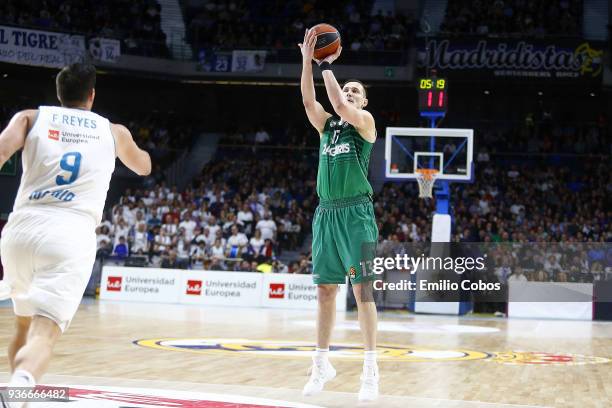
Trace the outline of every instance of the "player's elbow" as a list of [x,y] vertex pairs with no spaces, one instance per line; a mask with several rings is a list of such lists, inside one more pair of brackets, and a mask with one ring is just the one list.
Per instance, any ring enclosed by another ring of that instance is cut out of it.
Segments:
[[13,154],[14,153],[9,146],[9,143],[4,140],[5,139],[0,138],[0,168],[2,167],[4,163],[8,161]]
[[139,172],[138,173],[139,176],[147,176],[151,174],[151,166],[149,165],[148,167],[144,168]]
[[150,156],[147,151],[142,151],[142,157],[138,167],[135,172],[140,176],[147,176],[151,174],[152,168],[152,163],[150,157]]
[[[152,169],[152,165],[150,157],[149,156],[145,166],[142,172],[140,175],[143,176],[147,176],[151,174]],[[148,154],[146,155],[148,156]]]

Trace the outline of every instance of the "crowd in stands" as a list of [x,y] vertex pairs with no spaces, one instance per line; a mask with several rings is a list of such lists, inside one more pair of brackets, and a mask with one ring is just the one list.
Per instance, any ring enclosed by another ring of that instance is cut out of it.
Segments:
[[[584,246],[555,253],[555,259],[563,268],[552,268],[545,258],[524,264],[525,255],[504,258],[504,268],[495,268],[495,278],[504,283],[509,279],[572,281],[588,282],[593,280],[612,279],[612,259],[592,257],[601,250],[594,247],[612,242],[612,214],[608,198],[612,192],[610,128],[606,115],[600,113],[595,122],[564,123],[561,119],[553,121],[552,111],[545,109],[537,115],[529,113],[523,122],[505,125],[496,121],[481,124],[476,133],[478,137],[475,149],[475,182],[471,184],[452,184],[453,241],[495,243],[503,242],[524,243],[545,242]],[[375,202],[381,241],[378,249],[389,252],[401,242],[427,242],[431,240],[431,224],[435,201],[414,200],[418,193],[416,183],[386,184],[376,197]]]
[[511,125],[507,126],[497,123],[490,123],[479,127],[479,145],[483,147],[482,154],[499,152],[512,153],[594,155],[611,154],[609,123],[606,115],[600,114],[596,122],[563,123],[562,121],[554,122],[550,112],[545,112],[542,120],[536,120],[533,114],[528,114],[521,126]]
[[485,36],[504,36],[508,35],[537,36],[553,35],[576,36],[581,34],[583,1],[579,0],[538,0],[534,1],[518,0],[449,0],[445,16],[439,30],[444,33],[461,35],[470,34]]
[[87,36],[122,39],[122,53],[150,56],[163,57],[170,56],[166,44],[166,35],[161,28],[161,5],[155,0],[107,0],[103,1],[85,0],[5,0],[0,3],[0,24],[6,24],[48,30],[83,33]]
[[196,126],[191,122],[177,117],[169,113],[154,111],[147,115],[140,117],[132,117],[124,122],[131,131],[135,141],[142,148],[150,152],[158,150],[180,149],[191,146],[192,139],[196,132]]
[[[312,216],[317,203],[315,194],[316,154],[301,154],[301,159],[246,152],[240,159],[220,158],[207,165],[199,179],[182,192],[162,184],[148,191],[127,192],[98,231],[100,248],[115,257],[122,258],[135,254],[144,255],[151,264],[171,267],[250,271],[260,270],[262,266],[276,272],[310,273],[309,254],[302,254],[286,266],[279,262],[278,256],[282,251],[299,249],[311,231]],[[538,162],[491,160],[488,155],[477,155],[475,184],[459,184],[452,187],[454,225],[452,237],[453,242],[516,243],[548,242],[575,245],[581,243],[593,244],[612,241],[611,213],[606,199],[612,192],[612,180],[607,162],[602,159],[579,162],[577,167]],[[379,232],[379,252],[386,253],[402,243],[431,241],[431,218],[435,210],[435,201],[417,199],[417,183],[387,183],[375,196],[374,203]],[[531,266],[514,262],[495,272],[504,282],[511,276],[521,275],[530,280],[583,281],[602,279],[612,266],[609,260],[591,262],[587,256],[586,270],[559,270],[544,260],[534,261]],[[583,259],[590,250],[586,248],[577,257]],[[563,266],[565,256],[556,260]]]
[[305,254],[285,265],[277,257],[283,250],[296,250],[301,247],[310,229],[311,218],[316,204],[314,193],[315,169],[304,161],[280,161],[280,156],[274,159],[218,159],[206,165],[201,176],[191,186],[180,192],[176,187],[168,188],[163,182],[151,190],[128,191],[112,209],[110,216],[97,229],[99,254],[120,260],[133,256],[145,256],[147,264],[165,267],[243,271],[267,271],[297,273],[310,273],[310,265]]
[[330,24],[337,28],[341,34],[345,50],[360,51],[401,50],[406,49],[414,30],[414,18],[390,11],[384,12],[373,9],[373,2],[366,0],[358,1],[354,0],[330,1],[317,0],[303,1],[292,1],[274,0],[268,1],[244,0],[208,0],[206,1],[187,1],[185,17],[191,43],[199,50],[207,48],[261,48],[274,49],[294,48],[303,38],[305,29],[322,22]]
[[[609,124],[604,114],[594,123],[568,124],[558,121],[553,126],[550,112],[544,112],[536,118],[530,113],[521,125],[506,130],[498,124],[476,130],[479,137],[475,155],[475,184],[454,184],[452,193],[454,225],[453,240],[460,242],[612,242],[611,216],[606,199],[612,191],[612,181],[605,155],[610,153]],[[235,218],[239,218],[240,200],[236,202],[237,196],[243,201],[254,195],[262,206],[271,197],[288,205],[295,199],[296,212],[290,216],[291,224],[300,226],[300,243],[310,232],[310,220],[317,200],[314,194],[314,183],[316,172],[316,150],[295,148],[316,146],[318,139],[307,129],[286,126],[285,132],[260,126],[244,131],[232,130],[220,141],[233,145],[249,146],[242,153],[242,159],[216,162],[208,166],[203,173],[208,179],[203,185],[218,186],[222,196],[229,195]],[[390,184],[377,193],[374,200],[380,236],[380,247],[406,242],[428,242],[431,238],[431,221],[435,208],[435,202],[417,199],[416,183]],[[293,147],[275,158],[266,156],[267,147],[284,147],[288,145]],[[255,232],[250,225],[237,225],[249,240]],[[278,226],[283,213],[273,206],[271,210],[272,217]],[[302,161],[298,170],[290,159],[292,154]],[[275,249],[283,245],[283,240],[277,238],[272,243]],[[224,226],[232,216],[214,220]],[[238,152],[238,147],[230,146],[223,149]],[[232,229],[226,229],[224,238],[228,238]],[[303,136],[303,143],[297,142]],[[285,191],[292,191],[287,197]]]
[[[505,153],[595,155],[612,154],[612,146],[609,142],[610,134],[608,117],[601,113],[594,122],[581,122],[567,123],[560,120],[554,120],[551,112],[546,110],[537,114],[528,113],[521,125],[515,122],[503,123],[497,121],[477,122],[453,127],[463,127],[476,128],[478,136],[478,153],[483,160],[488,160],[492,154]],[[305,148],[317,149],[319,140],[309,124],[303,120],[302,122],[276,125],[231,127],[222,136],[219,143],[229,146],[249,146]],[[379,118],[388,126],[397,126],[400,122],[396,116],[385,112],[373,112],[374,117]]]
[[[476,183],[452,185],[454,227],[452,235],[452,242],[473,242],[496,243],[504,242],[523,243],[546,242],[571,244],[586,243],[590,244],[612,242],[611,213],[607,198],[612,192],[612,179],[607,160],[590,160],[575,168],[562,165],[496,163],[487,159],[476,162]],[[375,205],[381,240],[380,251],[387,252],[402,242],[427,242],[431,240],[431,220],[435,207],[434,201],[414,200],[417,193],[414,183],[401,184],[387,184],[376,197]],[[612,279],[612,259],[601,262],[588,262],[590,272],[583,270],[575,273],[565,270],[566,275],[559,275],[542,263],[541,268],[536,264],[530,268],[524,268],[530,272],[527,277],[531,280],[598,280],[604,277],[597,274],[608,268],[608,279]],[[512,259],[503,277],[505,281],[523,256]],[[583,252],[587,253],[590,247],[583,247]]]
[[490,272],[491,277],[502,283],[514,281],[561,282],[578,282],[589,283],[597,281],[612,280],[612,268],[609,245],[601,243],[589,243],[566,242],[555,245],[526,245],[514,248],[508,245],[495,248],[491,253],[492,257]]
[[273,147],[288,147],[301,149],[306,148],[316,149],[318,146],[319,139],[309,123],[302,122],[279,125],[271,124],[267,126],[261,125],[256,127],[242,126],[237,127],[233,126],[223,133],[219,143],[223,145],[234,146]]

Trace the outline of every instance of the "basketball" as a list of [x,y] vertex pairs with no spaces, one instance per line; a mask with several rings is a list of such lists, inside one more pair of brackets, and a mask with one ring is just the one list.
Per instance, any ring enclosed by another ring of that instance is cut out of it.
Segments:
[[341,43],[340,34],[336,28],[328,24],[323,23],[317,25],[312,28],[316,32],[317,38],[314,53],[314,59],[321,60],[336,52]]

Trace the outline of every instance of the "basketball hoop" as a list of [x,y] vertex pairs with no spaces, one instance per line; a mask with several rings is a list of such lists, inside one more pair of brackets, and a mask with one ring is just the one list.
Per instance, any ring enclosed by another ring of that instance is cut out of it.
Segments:
[[432,198],[432,194],[433,186],[436,180],[439,170],[435,169],[424,168],[415,169],[418,174],[417,180],[419,187],[419,198]]

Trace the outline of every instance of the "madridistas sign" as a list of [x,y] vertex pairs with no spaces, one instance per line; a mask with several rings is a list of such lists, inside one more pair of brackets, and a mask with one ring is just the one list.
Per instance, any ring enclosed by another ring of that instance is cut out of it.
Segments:
[[459,77],[488,79],[497,78],[545,79],[601,81],[603,66],[603,49],[591,42],[578,39],[539,40],[458,38],[437,38],[429,40],[427,49],[421,47],[420,60],[422,64],[427,63],[428,68],[434,68],[448,77]]

